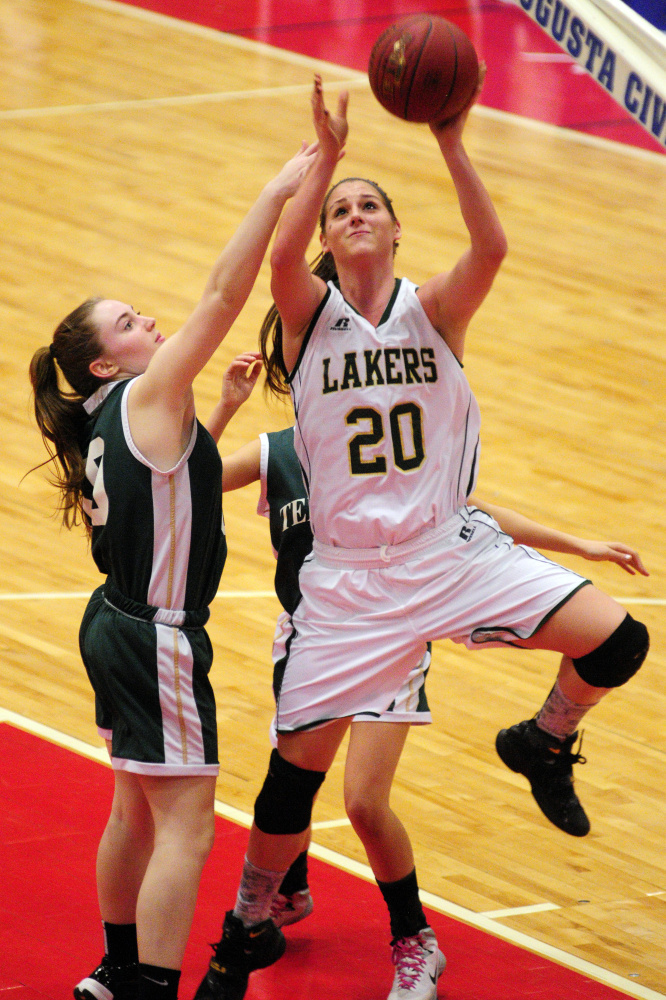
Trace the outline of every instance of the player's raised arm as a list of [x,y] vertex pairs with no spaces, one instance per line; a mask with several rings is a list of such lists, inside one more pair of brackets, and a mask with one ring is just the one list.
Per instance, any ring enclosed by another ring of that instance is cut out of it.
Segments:
[[311,272],[306,259],[307,250],[318,223],[322,203],[331,181],[336,165],[342,154],[347,134],[346,112],[348,96],[345,91],[339,97],[337,111],[334,115],[325,108],[321,77],[315,74],[312,98],[313,118],[319,146],[312,168],[292,201],[285,210],[279,224],[271,254],[271,288],[274,300],[282,322],[283,354],[287,370],[291,370],[297,358],[301,340],[308,322],[324,295],[325,283]]
[[[220,399],[206,422],[206,428],[217,443],[228,422],[252,393],[262,369],[261,355],[256,352],[246,352],[234,358],[224,374]],[[222,469],[222,492],[233,491],[258,480],[260,476],[261,444],[258,437],[223,458]]]
[[[462,360],[467,326],[488,293],[507,251],[506,236],[489,195],[467,154],[462,142],[462,134],[471,105],[444,125],[431,124],[430,128],[436,138],[455,187],[462,216],[470,237],[470,245],[450,272],[440,274],[425,282],[419,289],[419,297],[429,318],[458,359]],[[486,68],[482,63],[477,91],[471,104],[479,96]]]
[[178,332],[168,339],[152,359],[143,379],[136,386],[132,402],[134,408],[166,409],[184,407],[194,378],[204,366],[224,338],[246,301],[255,281],[273,231],[286,201],[295,193],[313,161],[316,147],[303,145],[301,149],[264,188],[213,266],[199,303]]
[[257,352],[246,352],[233,360],[224,374],[220,399],[206,422],[206,428],[217,443],[227,424],[241,406],[249,397],[256,384],[262,368],[261,355]]

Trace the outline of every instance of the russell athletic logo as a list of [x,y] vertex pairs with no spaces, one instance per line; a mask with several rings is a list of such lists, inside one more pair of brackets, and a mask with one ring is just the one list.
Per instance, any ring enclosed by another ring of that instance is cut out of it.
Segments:
[[341,332],[349,330],[351,321],[349,317],[340,317],[329,329],[332,331]]

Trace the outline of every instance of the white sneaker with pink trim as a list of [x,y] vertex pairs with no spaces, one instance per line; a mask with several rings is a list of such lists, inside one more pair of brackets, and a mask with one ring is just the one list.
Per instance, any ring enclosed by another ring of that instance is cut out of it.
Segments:
[[396,968],[393,986],[387,1000],[436,1000],[437,992],[437,982],[446,967],[446,958],[439,949],[435,935],[431,928],[427,927],[414,936],[395,939],[392,945],[392,961]]
[[281,928],[303,920],[312,913],[314,903],[309,888],[287,896],[278,893],[274,899],[271,907],[270,916],[277,928]]

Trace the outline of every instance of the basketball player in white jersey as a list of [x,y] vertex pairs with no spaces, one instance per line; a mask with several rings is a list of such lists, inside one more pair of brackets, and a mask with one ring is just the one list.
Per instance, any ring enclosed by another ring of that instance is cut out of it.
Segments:
[[[418,286],[394,276],[394,252],[402,231],[389,199],[373,181],[351,177],[328,189],[347,137],[346,94],[341,95],[335,115],[326,110],[320,78],[314,77],[313,112],[319,147],[314,167],[281,218],[271,255],[272,289],[278,316],[262,330],[269,386],[291,393],[296,417],[295,446],[309,493],[314,552],[298,574],[301,594],[276,695],[278,743],[259,797],[236,907],[224,918],[223,937],[195,1000],[241,1000],[250,974],[262,962],[252,945],[287,869],[299,852],[315,795],[354,716],[361,712],[384,713],[428,640],[447,638],[475,649],[486,644],[549,649],[563,654],[557,680],[538,715],[498,734],[497,750],[505,764],[528,777],[538,806],[555,825],[573,836],[585,836],[590,824],[573,788],[572,766],[581,756],[572,751],[581,717],[611,688],[625,683],[641,666],[648,649],[647,629],[585,578],[507,540],[492,517],[466,503],[475,486],[478,464],[479,410],[462,370],[466,330],[489,291],[506,252],[505,237],[490,198],[461,144],[467,111],[447,123],[431,126],[456,190],[470,245],[453,267]],[[445,962],[431,929],[422,924],[415,873],[382,887],[386,901],[414,914],[413,927],[404,929],[390,1000],[433,1000]],[[321,266],[312,272],[304,256],[318,223],[323,254]]]
[[[346,811],[363,844],[379,885],[413,871],[414,857],[409,836],[390,804],[390,791],[410,725],[425,725],[432,721],[426,693],[426,681],[431,657],[429,648],[425,658],[416,664],[391,707],[381,716],[357,715],[352,722],[345,763],[344,791]],[[284,610],[279,616],[273,653],[274,673],[279,678],[287,639],[291,632],[290,617],[300,600],[298,573],[312,546],[308,500],[293,443],[294,427],[264,434],[223,458],[222,493],[233,491],[258,481],[260,485],[257,513],[269,520],[271,546],[276,557],[275,588]],[[492,516],[513,542],[544,550],[564,552],[595,561],[612,560],[629,573],[648,574],[638,553],[622,543],[586,540],[539,524],[519,513],[470,497],[469,506],[478,506]],[[307,857],[311,831],[307,831],[301,852],[287,873],[272,904],[271,919],[280,928],[303,920],[314,910],[307,876]],[[256,356],[249,352],[237,358],[225,375],[225,389],[220,403],[205,425],[217,441],[230,416],[248,396],[253,386],[247,378],[234,378],[237,367],[253,365]],[[402,941],[400,927],[405,915],[399,911],[390,913],[392,937],[399,952]],[[270,742],[277,746],[273,723]]]

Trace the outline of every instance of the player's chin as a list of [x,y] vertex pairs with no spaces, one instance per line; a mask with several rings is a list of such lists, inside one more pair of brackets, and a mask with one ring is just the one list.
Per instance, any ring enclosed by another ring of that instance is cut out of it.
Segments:
[[363,263],[364,266],[371,266],[376,261],[383,259],[383,254],[378,252],[377,247],[358,241],[357,243],[349,247],[345,255],[350,262],[354,262],[358,264]]

